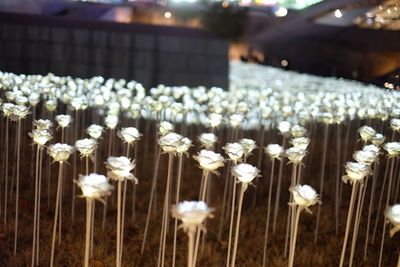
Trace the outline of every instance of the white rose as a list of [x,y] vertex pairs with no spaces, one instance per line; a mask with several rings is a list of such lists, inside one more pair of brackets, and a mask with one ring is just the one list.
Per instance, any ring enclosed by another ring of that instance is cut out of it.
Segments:
[[242,163],[235,166],[232,169],[232,175],[238,178],[238,180],[242,182],[243,183],[250,183],[253,179],[259,175],[259,170],[255,167],[249,164],[243,163]]

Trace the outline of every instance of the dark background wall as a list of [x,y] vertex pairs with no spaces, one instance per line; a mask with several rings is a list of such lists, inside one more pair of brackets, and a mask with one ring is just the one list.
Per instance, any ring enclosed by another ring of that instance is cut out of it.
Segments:
[[169,27],[134,24],[119,24],[107,22],[100,22],[28,15],[6,14],[0,14],[0,70],[18,73],[35,74],[44,74],[51,72],[57,75],[68,75],[85,78],[100,75],[107,77],[133,79],[142,83],[147,88],[158,84],[198,86],[196,85],[227,87],[229,67],[228,54],[228,41],[216,37],[200,30],[175,27]]

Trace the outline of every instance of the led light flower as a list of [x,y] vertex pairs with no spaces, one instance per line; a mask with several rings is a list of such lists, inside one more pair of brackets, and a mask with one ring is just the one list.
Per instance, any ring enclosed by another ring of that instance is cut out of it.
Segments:
[[129,144],[137,142],[141,138],[142,134],[134,127],[125,127],[127,128],[122,128],[118,133],[117,135],[125,142]]
[[101,201],[102,201],[102,197],[106,196],[111,194],[111,190],[113,189],[113,186],[108,183],[108,179],[103,175],[101,175],[96,173],[92,173],[89,175],[79,175],[79,180],[74,182],[81,188],[83,196],[84,197],[93,199],[97,199]]
[[304,137],[305,133],[306,135],[307,130],[303,127],[299,125],[294,125],[291,129],[290,131],[292,136],[295,138]]
[[51,145],[47,148],[47,152],[54,160],[55,161],[60,162],[67,161],[72,153],[74,152],[74,147],[71,146],[67,144],[56,143]]
[[334,122],[333,116],[332,113],[326,112],[325,112],[321,114],[321,119],[324,124],[333,124]]
[[208,122],[210,126],[210,127],[214,128],[219,126],[222,122],[222,118],[223,118],[221,114],[216,113],[212,113],[209,115]]
[[376,135],[376,131],[371,127],[367,126],[363,126],[359,128],[358,131],[363,141],[366,142],[372,140],[375,135]]
[[182,137],[180,144],[177,146],[176,151],[177,153],[182,154],[186,154],[187,156],[187,152],[192,145],[192,143],[190,139],[185,137],[183,139]]
[[169,153],[175,153],[177,150],[182,141],[182,136],[178,134],[173,132],[170,132],[166,134],[161,136],[158,143],[160,145],[164,152]]
[[395,227],[390,230],[390,235],[391,237],[397,232],[400,230],[400,204],[396,204],[392,206],[389,206],[385,212],[385,215],[389,222],[393,224],[394,226]]
[[87,134],[92,138],[97,139],[95,140],[99,139],[103,131],[103,127],[99,125],[93,124],[86,129]]
[[385,138],[382,134],[378,133],[374,136],[373,136],[371,140],[372,144],[377,145],[375,146],[379,146],[383,144],[385,140]]
[[279,130],[281,134],[285,136],[289,134],[291,128],[291,124],[287,121],[283,121],[278,124],[278,130]]
[[29,113],[29,108],[25,106],[18,105],[14,105],[11,115],[9,116],[12,121],[17,121],[17,120],[26,118],[26,117]]
[[53,124],[50,120],[44,119],[38,119],[40,120],[36,120],[33,122],[33,126],[38,130],[49,130],[53,125]]
[[343,176],[342,179],[346,184],[349,180],[351,184],[358,181],[362,182],[363,179],[371,173],[370,167],[368,164],[356,162],[347,162],[345,167],[347,175]]
[[43,147],[48,141],[52,139],[52,135],[46,130],[42,130],[34,129],[32,132],[28,133],[31,138],[33,138],[34,143],[38,145],[39,147]]
[[258,176],[260,171],[255,167],[249,164],[245,163],[240,163],[232,168],[232,175],[236,177],[237,177],[238,180],[243,183],[251,183],[255,177],[256,178]]
[[69,125],[72,121],[72,117],[70,115],[66,115],[60,114],[62,115],[57,115],[55,118],[55,119],[60,127],[65,128],[69,126]]
[[163,121],[160,123],[159,130],[160,135],[165,135],[170,132],[174,131],[174,126],[170,123],[166,121]]
[[205,170],[213,173],[217,175],[219,175],[219,174],[216,170],[219,168],[224,166],[224,158],[219,154],[209,150],[204,150],[203,148],[198,154],[193,156],[194,159],[198,162],[200,167]]
[[301,163],[302,159],[306,156],[307,152],[306,150],[299,147],[292,147],[286,150],[286,155],[291,163],[296,164],[297,164]]
[[239,141],[243,148],[243,152],[246,157],[250,155],[255,148],[257,148],[257,146],[254,140],[245,138],[244,138]]
[[239,162],[240,162],[243,156],[244,152],[243,146],[241,144],[237,143],[228,143],[222,148],[226,151],[225,152],[234,163],[235,165]]
[[13,111],[15,105],[12,103],[3,103],[1,107],[3,113],[5,117],[8,117],[12,115]]
[[76,148],[80,153],[82,157],[87,157],[93,154],[96,149],[98,145],[97,141],[94,139],[85,138],[85,139],[78,140],[75,142],[75,146]]
[[56,110],[57,106],[57,100],[55,99],[50,99],[46,101],[45,104],[46,109],[50,112],[54,112]]
[[209,148],[213,147],[217,140],[217,137],[212,133],[204,133],[200,135],[199,138],[198,138],[201,143],[201,144],[205,149],[209,149]]
[[378,156],[378,155],[380,152],[380,148],[377,146],[373,144],[369,145],[365,145],[362,150],[366,151],[370,151],[374,153]]
[[278,144],[269,144],[263,149],[265,149],[265,153],[272,159],[276,159],[281,160],[281,156],[283,155],[284,151],[283,147]]
[[123,156],[119,157],[108,157],[107,161],[106,162],[106,168],[110,170],[108,171],[107,175],[108,177],[114,180],[118,180],[123,181],[124,179],[133,180],[137,185],[138,181],[138,180],[131,172],[135,167],[135,161],[131,161],[126,157]]
[[119,121],[118,116],[116,115],[107,115],[105,119],[105,124],[107,128],[111,129],[115,129],[115,128],[117,125]]
[[183,222],[181,226],[186,232],[190,227],[196,226],[194,227],[200,227],[206,218],[213,217],[211,213],[215,210],[208,207],[206,203],[202,201],[184,201],[172,206],[171,211],[172,217],[179,219]]
[[353,159],[357,161],[358,163],[362,163],[370,165],[377,159],[377,154],[371,151],[365,150],[361,150],[359,151],[355,151],[353,154]]
[[400,142],[388,142],[383,145],[383,148],[388,152],[388,156],[393,157],[399,156],[400,154]]
[[239,126],[240,126],[240,125],[243,121],[243,115],[241,114],[233,114],[229,117],[230,125],[234,128],[235,128]]
[[311,186],[307,185],[302,185],[298,184],[298,185],[289,187],[289,191],[292,193],[294,202],[289,204],[294,204],[300,206],[298,207],[304,208],[307,212],[312,213],[310,209],[307,207],[317,204],[321,204],[321,201],[319,200],[319,196],[316,192]]
[[392,118],[390,121],[390,125],[394,132],[395,131],[400,131],[400,119],[396,118]]
[[306,137],[298,137],[296,138],[295,138],[290,141],[293,146],[296,147],[300,148],[301,149],[306,150],[310,142],[310,139]]

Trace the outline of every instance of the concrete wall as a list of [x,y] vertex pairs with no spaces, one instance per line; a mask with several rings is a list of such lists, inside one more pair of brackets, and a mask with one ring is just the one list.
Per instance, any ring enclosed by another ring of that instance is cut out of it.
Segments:
[[157,84],[197,86],[196,85],[227,87],[229,66],[228,61],[228,42],[198,30],[179,28],[142,25],[124,25],[106,22],[71,21],[63,19],[47,18],[31,16],[0,14],[0,70],[19,73],[36,74],[44,74],[51,72],[57,75],[69,75],[83,78],[98,75],[107,77],[133,79],[143,83],[146,88]]

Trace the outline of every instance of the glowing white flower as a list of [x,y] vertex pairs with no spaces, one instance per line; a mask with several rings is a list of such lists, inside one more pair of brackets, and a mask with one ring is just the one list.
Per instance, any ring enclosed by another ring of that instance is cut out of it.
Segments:
[[371,127],[367,126],[363,126],[359,128],[358,131],[363,141],[366,142],[372,140],[376,134],[376,131]]
[[290,132],[291,124],[287,121],[283,121],[278,124],[278,129],[282,135],[286,135]]
[[289,191],[292,193],[294,202],[293,204],[297,205],[302,208],[306,209],[310,214],[311,212],[308,207],[314,205],[318,203],[320,204],[319,196],[316,192],[311,186],[307,185],[302,185],[298,184],[298,185],[289,187]]
[[371,151],[365,150],[361,150],[359,151],[355,151],[353,155],[353,159],[357,161],[359,163],[364,163],[370,165],[377,159],[377,154]]
[[33,126],[38,130],[49,130],[53,125],[53,124],[50,120],[44,119],[38,119],[40,120],[36,120],[33,122]]
[[75,146],[82,156],[85,157],[92,155],[96,149],[98,145],[97,141],[94,139],[85,138],[85,139],[78,140],[75,142]]
[[65,128],[69,126],[69,125],[72,121],[72,117],[70,115],[66,115],[60,114],[62,115],[57,115],[55,118],[57,122],[60,127]]
[[108,183],[108,179],[103,175],[101,175],[96,173],[92,173],[89,175],[79,175],[79,180],[75,181],[80,188],[81,188],[83,196],[87,198],[95,199],[99,199],[100,201],[103,196],[105,196],[110,195],[113,188],[113,186]]
[[345,167],[347,175],[343,176],[342,179],[346,184],[348,180],[351,183],[355,182],[360,181],[362,182],[362,178],[363,179],[371,173],[370,167],[368,164],[356,162],[347,162]]
[[57,106],[57,100],[55,99],[50,99],[46,101],[45,104],[46,109],[50,112],[54,112],[56,110]]
[[192,145],[192,143],[190,139],[185,137],[181,139],[181,141],[176,150],[177,153],[182,154],[187,154],[187,152]]
[[395,227],[390,230],[390,235],[391,237],[397,232],[400,230],[400,204],[396,204],[392,206],[389,206],[385,212],[385,215],[386,217],[394,226]]
[[236,177],[237,177],[238,180],[243,183],[251,183],[254,178],[258,176],[259,176],[259,170],[255,167],[249,164],[245,163],[240,163],[232,168],[232,175]]
[[87,134],[91,137],[97,140],[102,134],[103,130],[103,127],[99,125],[93,124],[86,129]]
[[74,147],[71,146],[67,144],[56,143],[51,145],[47,148],[47,152],[54,160],[55,161],[60,162],[67,161],[72,153],[74,152]]
[[400,119],[394,118],[393,117],[390,121],[390,125],[393,130],[396,131],[400,131]]
[[302,159],[306,156],[307,152],[306,150],[299,147],[292,147],[286,150],[286,155],[291,163],[296,164],[297,164],[301,163]]
[[105,119],[105,124],[107,128],[111,129],[115,129],[115,128],[117,125],[119,121],[118,116],[116,115],[107,115]]
[[217,169],[224,166],[224,158],[219,154],[209,150],[204,150],[203,148],[198,154],[193,156],[194,159],[198,162],[200,167],[205,170],[208,171],[212,172],[218,175],[218,171],[217,173],[216,170]]
[[245,138],[244,138],[239,141],[239,142],[242,146],[243,147],[243,151],[244,155],[249,156],[256,147],[257,149],[257,146],[254,140]]
[[178,150],[177,149],[181,143],[183,137],[182,136],[178,134],[173,132],[170,132],[166,134],[161,136],[158,143],[160,145],[164,152],[170,153],[174,153]]
[[332,114],[328,112],[325,112],[321,114],[321,118],[323,123],[326,124],[330,124],[334,123],[333,115]]
[[2,109],[2,111],[5,117],[8,117],[12,115],[13,111],[15,105],[12,103],[3,103],[1,107]]
[[380,148],[377,146],[373,144],[371,145],[365,145],[362,150],[366,151],[370,151],[376,154],[377,156],[380,152]]
[[217,127],[222,123],[222,119],[223,119],[222,115],[217,113],[211,113],[209,116],[208,120],[209,126],[213,128]]
[[9,117],[12,121],[16,121],[21,119],[25,119],[26,117],[29,113],[29,108],[25,106],[18,105],[14,105],[11,115]]
[[283,155],[284,151],[283,147],[277,144],[268,144],[265,148],[265,153],[271,158],[277,159],[280,160],[282,155]]
[[217,140],[217,137],[212,133],[204,133],[199,136],[199,140],[204,148],[207,149],[213,147]]
[[307,130],[303,127],[299,125],[295,125],[291,128],[290,132],[291,130],[291,135],[295,138],[303,137],[306,134]]
[[202,201],[184,201],[172,206],[171,213],[172,217],[179,219],[183,222],[181,226],[186,232],[189,227],[196,226],[201,226],[205,219],[212,216],[211,212],[212,213],[214,209],[208,207],[206,203]]
[[142,134],[134,127],[125,127],[127,128],[122,128],[118,133],[117,135],[125,142],[129,144],[137,142],[141,138]]
[[133,160],[132,162],[126,157],[120,156],[122,157],[108,157],[107,161],[106,162],[106,168],[109,169],[107,176],[112,179],[118,181],[122,181],[126,179],[131,180],[133,180],[137,185],[138,181],[136,177],[130,172],[135,168],[135,163]]
[[389,156],[394,157],[396,157],[400,155],[400,142],[388,142],[383,145],[383,148],[387,151]]
[[243,120],[243,115],[241,114],[232,114],[229,118],[230,123],[233,128],[239,127]]
[[234,163],[237,164],[237,162],[240,162],[242,157],[243,157],[244,151],[243,147],[241,144],[237,143],[228,143],[222,148],[226,151],[225,152]]
[[296,138],[295,138],[290,141],[293,146],[296,147],[300,148],[301,149],[306,150],[310,142],[310,139],[306,137],[298,137]]
[[32,132],[28,133],[31,138],[33,138],[34,143],[41,147],[43,147],[48,141],[52,139],[52,135],[46,130],[40,130],[34,129]]
[[374,145],[379,146],[383,144],[385,140],[385,138],[382,134],[378,133],[373,137],[372,137],[371,141]]
[[170,123],[166,121],[163,121],[160,123],[159,130],[160,135],[165,135],[170,132],[174,131],[174,126]]

